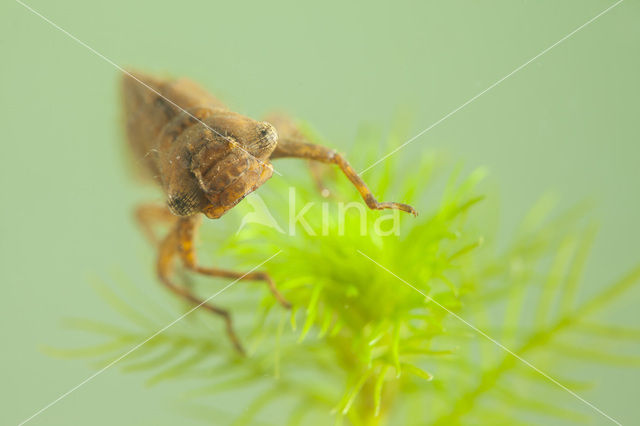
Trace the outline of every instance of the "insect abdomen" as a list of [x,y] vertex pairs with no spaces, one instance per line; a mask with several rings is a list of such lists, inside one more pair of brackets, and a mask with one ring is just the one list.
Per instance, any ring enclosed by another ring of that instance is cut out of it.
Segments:
[[160,79],[136,72],[123,75],[122,85],[127,138],[136,159],[144,163],[154,177],[160,174],[151,156],[158,148],[158,137],[163,128],[173,119],[185,110],[204,105],[216,108],[223,108],[217,100],[191,81],[183,79],[177,80],[168,80]]

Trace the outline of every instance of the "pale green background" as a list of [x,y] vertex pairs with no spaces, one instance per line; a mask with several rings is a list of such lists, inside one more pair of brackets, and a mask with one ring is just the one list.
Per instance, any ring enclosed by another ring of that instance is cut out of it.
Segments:
[[[414,133],[424,129],[612,4],[603,0],[393,2],[385,5],[371,2],[257,2],[61,1],[29,0],[35,9],[120,65],[193,77],[240,111],[256,117],[275,107],[311,121],[336,147],[350,142],[362,121],[386,125],[400,106],[414,111]],[[95,371],[82,361],[52,359],[40,351],[40,345],[69,346],[83,341],[59,325],[63,317],[114,318],[88,284],[94,276],[109,280],[118,270],[152,292],[151,253],[130,220],[134,202],[156,196],[135,186],[123,163],[115,68],[12,0],[4,0],[0,8],[0,135],[0,259],[2,354],[0,365],[0,424],[17,424]],[[563,207],[591,195],[599,203],[593,216],[603,224],[587,274],[589,291],[594,291],[640,260],[639,197],[640,2],[627,0],[412,143],[406,151],[414,154],[433,148],[446,149],[469,166],[487,165],[500,192],[505,236],[531,204],[549,189],[561,195]],[[123,375],[114,367],[34,419],[32,424],[188,424],[189,420],[169,407],[179,387],[170,384],[146,389],[141,376]],[[585,370],[600,386],[583,396],[625,424],[637,423],[640,416],[637,393],[640,371],[608,369]],[[638,323],[638,291],[617,306],[616,321]],[[243,400],[219,407],[241,413]],[[587,409],[596,425],[605,420]],[[575,406],[575,401],[567,394],[565,403]]]

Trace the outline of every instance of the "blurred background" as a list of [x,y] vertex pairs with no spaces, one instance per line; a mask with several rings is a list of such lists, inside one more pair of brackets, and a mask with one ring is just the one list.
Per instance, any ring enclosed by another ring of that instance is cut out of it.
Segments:
[[[116,64],[146,71],[189,77],[205,86],[239,112],[257,118],[276,108],[308,121],[336,148],[346,150],[363,122],[386,128],[399,110],[411,112],[413,134],[424,130],[613,4],[613,0],[467,1],[324,2],[312,4],[292,1],[246,2],[189,1],[173,2],[112,0],[108,2],[28,0],[28,5]],[[87,363],[50,358],[40,348],[45,345],[68,346],[83,342],[59,324],[65,316],[101,318],[113,317],[91,287],[91,280],[125,277],[154,293],[151,250],[133,224],[131,211],[138,201],[162,200],[160,194],[136,184],[125,162],[116,68],[13,0],[0,4],[1,27],[0,110],[2,129],[0,180],[0,280],[2,288],[1,424],[17,424],[95,372]],[[626,0],[418,138],[404,149],[409,156],[430,150],[444,151],[470,168],[486,165],[500,197],[502,232],[506,239],[537,198],[552,190],[563,208],[589,198],[597,203],[592,215],[602,226],[586,272],[587,288],[595,292],[640,261],[640,203],[639,140],[640,3]],[[105,372],[34,419],[31,424],[189,424],[191,420],[171,407],[180,386],[145,387],[137,376],[120,374],[115,368]],[[584,371],[600,385],[583,396],[623,423],[630,424],[640,416],[636,393],[640,371],[607,369]],[[612,322],[638,324],[637,293],[620,305]],[[243,401],[225,402],[225,410],[242,412]],[[368,166],[353,158],[357,170]],[[594,425],[604,421],[594,413]]]

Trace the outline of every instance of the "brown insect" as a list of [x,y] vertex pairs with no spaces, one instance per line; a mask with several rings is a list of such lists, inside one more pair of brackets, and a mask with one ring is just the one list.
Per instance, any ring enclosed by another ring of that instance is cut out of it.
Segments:
[[[398,209],[415,215],[416,211],[409,205],[390,202],[378,202],[361,178],[343,157],[331,149],[310,143],[289,119],[278,115],[260,122],[228,110],[223,104],[196,84],[186,79],[166,80],[139,73],[125,73],[122,82],[127,137],[135,156],[144,164],[147,174],[161,186],[166,196],[166,205],[142,205],[136,211],[136,216],[148,238],[158,246],[157,272],[161,282],[174,293],[222,317],[226,324],[227,333],[238,352],[245,353],[235,333],[229,312],[210,303],[204,303],[186,287],[176,284],[173,278],[174,261],[179,259],[185,268],[191,271],[213,277],[264,281],[280,304],[286,308],[291,306],[277,289],[271,278],[264,272],[243,273],[198,265],[194,248],[194,239],[202,214],[213,219],[217,219],[269,179],[273,172],[272,159],[292,157],[337,165],[358,190],[368,207],[372,209]],[[157,239],[152,227],[155,222],[171,223],[171,231],[162,239]]]

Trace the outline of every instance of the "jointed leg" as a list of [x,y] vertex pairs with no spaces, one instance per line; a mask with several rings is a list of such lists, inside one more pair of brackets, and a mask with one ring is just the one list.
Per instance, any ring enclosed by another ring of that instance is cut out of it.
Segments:
[[287,157],[308,159],[324,163],[337,165],[356,188],[369,208],[378,210],[387,209],[396,209],[417,215],[417,211],[412,207],[406,204],[391,202],[378,202],[362,179],[347,161],[346,159],[335,151],[326,147],[309,143],[297,128],[287,119],[280,116],[272,116],[267,119],[277,128],[279,138],[276,148],[272,154],[271,159],[283,158]]
[[273,280],[267,273],[259,272],[242,273],[223,269],[203,267],[197,264],[197,259],[194,246],[195,233],[199,224],[200,217],[181,218],[176,227],[179,239],[178,243],[181,257],[185,267],[195,272],[208,276],[230,278],[240,280],[254,280],[266,282],[271,292],[279,303],[286,308],[291,308],[290,304],[277,289]]
[[322,196],[326,198],[330,196],[330,190],[325,186],[323,176],[325,170],[321,169],[320,163],[311,160],[307,163],[309,163],[309,169],[310,173],[318,191]]
[[272,279],[264,272],[255,272],[244,274],[226,270],[213,268],[205,268],[197,265],[194,244],[195,233],[200,222],[200,216],[190,216],[192,217],[177,218],[174,226],[170,232],[160,243],[157,265],[157,272],[160,280],[169,290],[192,303],[222,317],[225,322],[227,334],[238,352],[244,354],[244,350],[233,328],[232,320],[229,312],[205,301],[195,295],[187,288],[176,284],[172,281],[173,265],[175,258],[179,256],[184,264],[189,270],[210,276],[233,278],[240,280],[260,280],[265,281],[276,298],[282,305],[289,309],[290,305],[278,291]]
[[171,223],[175,222],[176,216],[172,214],[165,205],[148,204],[144,204],[137,207],[135,211],[135,216],[136,220],[140,226],[144,235],[152,244],[156,245],[159,243],[159,239],[153,229],[153,224],[158,222]]
[[157,266],[157,270],[160,281],[171,291],[190,302],[211,312],[222,317],[225,322],[226,331],[236,350],[241,354],[246,354],[233,328],[232,320],[229,312],[205,301],[192,294],[190,290],[174,283],[170,277],[173,270],[173,262],[176,256],[179,255],[179,233],[178,235],[179,226],[176,226],[162,242],[160,247]]

